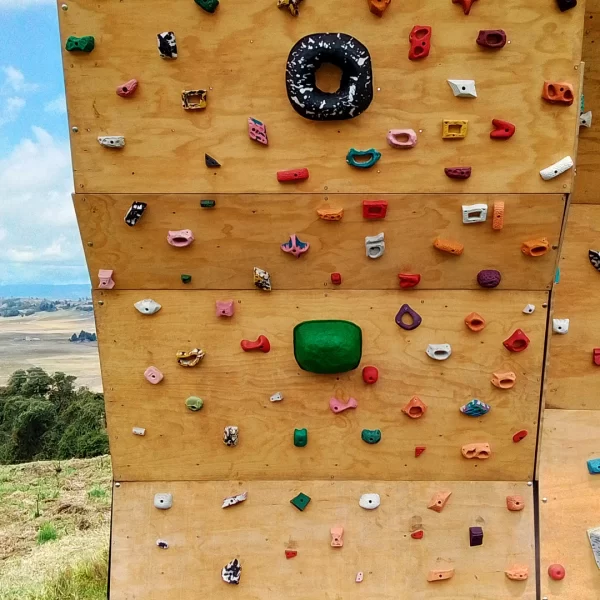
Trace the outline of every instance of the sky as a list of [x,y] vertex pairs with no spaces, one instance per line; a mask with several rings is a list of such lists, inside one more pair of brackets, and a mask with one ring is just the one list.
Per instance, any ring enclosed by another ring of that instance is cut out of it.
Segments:
[[89,282],[71,198],[73,184],[56,2],[52,0],[0,0],[0,21],[4,32],[11,32],[11,40],[18,40],[12,51],[0,53],[0,284],[29,283],[60,284]]

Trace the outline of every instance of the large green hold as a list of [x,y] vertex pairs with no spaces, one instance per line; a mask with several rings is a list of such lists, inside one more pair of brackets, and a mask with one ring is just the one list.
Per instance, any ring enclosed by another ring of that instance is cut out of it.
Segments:
[[219,4],[219,0],[195,0],[196,4],[197,4],[206,11],[210,13],[213,13],[216,9]]
[[71,52],[74,51],[90,52],[94,49],[95,41],[93,36],[84,36],[79,38],[74,36],[70,36],[66,42],[66,50]]
[[348,321],[336,320],[316,320],[299,323],[294,329],[294,355],[299,366],[304,370],[315,373],[324,374],[332,374],[346,372],[357,368],[360,362],[362,353],[362,331],[357,325]]

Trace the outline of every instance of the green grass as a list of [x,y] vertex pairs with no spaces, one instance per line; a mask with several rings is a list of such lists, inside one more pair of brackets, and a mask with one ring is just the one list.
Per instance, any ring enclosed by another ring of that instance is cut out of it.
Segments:
[[106,498],[108,494],[106,490],[100,487],[96,486],[93,487],[93,488],[88,491],[88,497],[98,499],[102,498]]
[[58,533],[55,526],[51,522],[42,523],[38,531],[37,538],[37,544],[43,544],[49,541],[57,540],[58,536]]

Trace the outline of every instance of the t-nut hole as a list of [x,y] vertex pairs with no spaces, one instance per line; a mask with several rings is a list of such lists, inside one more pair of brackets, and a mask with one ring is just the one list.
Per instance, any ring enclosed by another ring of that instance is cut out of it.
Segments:
[[330,63],[324,63],[316,70],[316,82],[317,88],[323,92],[332,94],[337,92],[340,88],[342,74],[342,70],[337,66]]

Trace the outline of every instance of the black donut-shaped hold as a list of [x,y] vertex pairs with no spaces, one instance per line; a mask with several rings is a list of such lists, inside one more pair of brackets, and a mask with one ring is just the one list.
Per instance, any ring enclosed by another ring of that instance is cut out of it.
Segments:
[[[315,33],[302,38],[293,46],[288,57],[286,72],[286,87],[289,100],[296,112],[307,119],[321,121],[352,119],[358,116],[368,108],[373,98],[373,83],[371,59],[368,49],[354,37],[343,33]],[[316,84],[316,72],[323,63],[330,63],[340,68],[342,73],[339,91],[329,94],[319,89]]]

